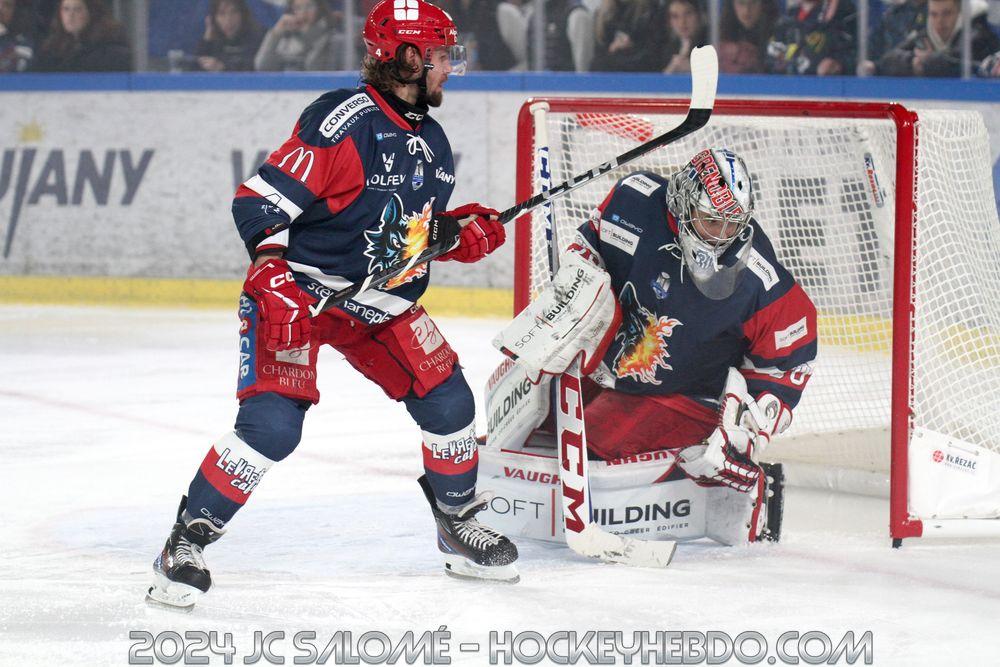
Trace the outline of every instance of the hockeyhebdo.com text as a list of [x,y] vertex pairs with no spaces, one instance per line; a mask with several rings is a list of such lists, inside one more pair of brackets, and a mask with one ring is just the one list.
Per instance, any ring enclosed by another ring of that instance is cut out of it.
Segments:
[[560,631],[544,634],[533,631],[490,631],[486,642],[456,639],[445,625],[435,630],[402,633],[335,631],[325,634],[312,631],[254,631],[250,637],[239,637],[230,632],[206,631],[162,632],[130,631],[129,665],[181,664],[306,665],[418,665],[477,664],[504,665],[716,665],[720,664],[771,665],[873,665],[874,651],[872,631],[847,632],[839,638],[820,631],[787,631],[770,638],[758,631],[745,631],[735,635],[719,631],[603,631]]

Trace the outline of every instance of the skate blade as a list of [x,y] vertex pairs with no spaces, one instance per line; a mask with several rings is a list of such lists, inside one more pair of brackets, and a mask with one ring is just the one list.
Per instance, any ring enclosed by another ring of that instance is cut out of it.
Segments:
[[163,574],[156,572],[154,582],[147,591],[145,601],[150,606],[178,612],[189,613],[194,609],[195,604],[202,593],[199,589],[185,584],[170,581]]
[[484,566],[478,565],[461,556],[445,556],[445,571],[449,576],[459,579],[485,581],[496,583],[515,584],[521,580],[515,565],[495,566]]

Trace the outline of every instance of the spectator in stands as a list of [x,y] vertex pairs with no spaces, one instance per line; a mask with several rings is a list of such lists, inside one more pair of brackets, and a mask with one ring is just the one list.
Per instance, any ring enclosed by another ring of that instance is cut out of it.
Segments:
[[529,10],[526,4],[526,0],[509,0],[500,2],[497,7],[497,15],[499,34],[504,43],[510,51],[515,62],[511,69],[516,70],[526,70],[528,63],[528,24]]
[[663,17],[659,0],[603,0],[596,13],[595,28],[596,46],[592,69],[596,71],[655,71],[658,67],[657,53],[662,35]]
[[323,0],[289,0],[286,12],[266,35],[255,58],[255,69],[262,71],[310,71],[334,69],[334,32],[333,18]]
[[882,16],[877,30],[872,31],[869,40],[867,59],[859,64],[858,75],[869,76],[877,73],[877,63],[887,52],[925,29],[927,16],[927,0],[904,0],[889,7]]
[[245,0],[211,0],[209,11],[205,18],[205,32],[196,50],[197,64],[201,70],[213,72],[228,71],[248,71],[254,69],[254,59],[262,41],[262,31],[253,16]]
[[[978,76],[986,78],[995,78],[1000,77],[1000,50],[982,60],[977,69]],[[998,203],[1000,205],[1000,190],[997,191]]]
[[34,36],[34,23],[29,7],[24,0],[0,0],[0,73],[23,72],[28,69],[34,56],[35,41]]
[[[889,76],[957,77],[961,75],[962,49],[961,0],[928,0],[927,23],[924,30],[912,36],[886,54],[878,63],[878,73]],[[973,68],[1000,48],[1000,40],[991,30],[986,20],[986,2],[973,2],[971,9],[973,13],[971,39]]]
[[768,45],[768,54],[771,70],[776,73],[807,75],[850,75],[855,73],[856,51],[856,10],[851,0],[803,0],[797,5],[790,5],[785,16],[780,20]]
[[670,35],[662,52],[661,67],[664,74],[685,73],[690,71],[690,52],[695,47],[708,44],[708,27],[701,7],[696,0],[670,0],[667,5],[667,19],[670,30]]
[[498,16],[501,4],[509,4],[498,0],[439,0],[436,4],[449,13],[454,21],[466,47],[470,68],[487,71],[501,71],[510,69],[517,64],[513,53],[502,37]]
[[766,51],[768,42],[774,30],[779,11],[775,0],[726,0],[722,12],[720,23],[720,39],[718,51],[720,70],[725,73],[763,73],[767,71]]
[[[545,20],[544,69],[554,71],[569,71],[584,72],[589,71],[594,51],[594,35],[593,18],[590,12],[580,0],[547,0],[545,4]],[[528,19],[527,34],[528,45],[532,43],[532,38],[536,18],[533,13]],[[533,69],[539,69],[534,50],[529,47]]]
[[123,28],[111,15],[104,0],[61,0],[52,21],[49,33],[39,49],[35,69],[39,71],[58,72],[126,71],[131,70],[131,50]]

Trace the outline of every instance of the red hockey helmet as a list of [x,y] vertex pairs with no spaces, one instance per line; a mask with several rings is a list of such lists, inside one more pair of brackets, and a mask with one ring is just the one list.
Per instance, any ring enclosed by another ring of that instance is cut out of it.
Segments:
[[382,62],[391,62],[396,58],[399,48],[407,44],[416,46],[426,63],[430,50],[440,47],[447,48],[452,65],[452,74],[463,75],[465,68],[465,48],[457,44],[459,32],[449,14],[433,4],[420,0],[381,0],[371,11],[366,21],[363,34],[368,54]]

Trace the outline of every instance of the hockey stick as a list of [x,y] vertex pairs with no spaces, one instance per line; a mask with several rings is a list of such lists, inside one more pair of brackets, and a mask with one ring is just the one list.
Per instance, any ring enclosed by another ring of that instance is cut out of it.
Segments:
[[557,381],[556,422],[560,464],[560,479],[563,497],[563,520],[567,545],[576,553],[606,561],[641,567],[665,567],[669,565],[677,545],[669,540],[647,541],[621,536],[606,532],[593,523],[589,484],[589,472],[581,382],[580,360],[579,355]]
[[[590,488],[580,362],[579,355],[556,381],[557,392],[555,406],[562,495],[563,523],[567,545],[576,553],[605,561],[644,567],[667,567],[671,561],[676,548],[675,541],[643,541],[606,532],[593,522]],[[696,49],[692,54],[692,100],[688,115],[679,127],[632,151],[640,151],[651,143],[662,146],[695,131],[706,124],[714,106],[717,76],[717,64],[714,49],[708,50]],[[551,199],[554,193],[566,183],[546,193],[548,181],[548,143],[546,124],[538,123],[540,134],[536,137],[540,161],[537,167],[542,191],[541,197]],[[551,211],[542,217],[547,238],[555,235]],[[550,271],[556,271],[557,255],[550,256]],[[542,116],[546,109],[540,108],[532,112]],[[551,238],[552,246],[558,246],[558,239]]]
[[[564,533],[567,546],[580,555],[634,566],[665,567],[670,563],[675,549],[673,541],[646,542],[605,532],[594,523],[589,482],[589,465],[582,388],[581,362],[579,354],[563,374],[559,375],[554,382],[556,391],[552,407],[556,429]],[[544,196],[550,190],[549,143],[546,103],[537,103],[530,108],[535,119],[536,185]],[[549,247],[549,275],[551,279],[559,268],[559,240],[551,206],[546,206],[541,221]]]
[[[691,55],[692,95],[687,115],[677,127],[606,162],[536,195],[500,213],[499,219],[504,225],[522,214],[561,197],[617,168],[668,144],[675,142],[705,126],[711,115],[715,99],[718,71],[717,54],[711,45],[693,49]],[[398,263],[369,275],[362,281],[331,293],[310,307],[311,316],[315,316],[354,297],[367,290],[377,288],[418,265],[432,260],[453,249],[454,245],[446,247],[439,243],[430,246],[404,263]]]

